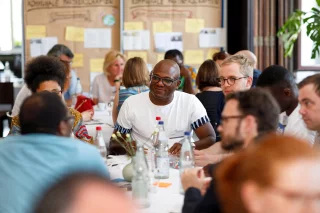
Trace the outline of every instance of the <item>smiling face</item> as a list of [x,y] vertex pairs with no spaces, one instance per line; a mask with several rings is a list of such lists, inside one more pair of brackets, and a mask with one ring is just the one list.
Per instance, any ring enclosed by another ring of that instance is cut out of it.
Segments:
[[108,72],[111,76],[115,77],[119,75],[122,75],[124,70],[125,63],[123,59],[124,58],[118,57],[117,57],[115,61],[108,67]]
[[[237,81],[236,79],[233,85],[231,85],[227,82],[229,81],[225,81],[223,85],[223,82],[221,82],[221,87],[224,94],[225,95],[239,91],[250,89],[252,83],[252,79],[253,78],[244,76],[240,71],[240,65],[236,63],[232,63],[230,64],[226,64],[222,65],[220,71],[219,76],[225,79],[232,78],[238,79]],[[247,78],[242,78],[245,77]]]
[[298,100],[299,98],[300,108],[299,113],[301,114],[304,121],[308,129],[318,131],[320,130],[320,98],[316,92],[313,84],[308,84],[299,89],[299,95]]
[[[150,85],[151,102],[152,101],[171,101],[173,98],[174,91],[179,87],[180,81],[176,79],[180,78],[179,77],[179,69],[178,65],[174,62],[170,60],[164,60],[160,62],[154,67],[152,74],[153,75],[157,77],[155,78],[151,78]],[[168,82],[173,81],[170,86],[163,83],[163,81],[167,81]],[[154,81],[158,79],[160,81]],[[158,78],[162,78],[162,80],[160,79]]]

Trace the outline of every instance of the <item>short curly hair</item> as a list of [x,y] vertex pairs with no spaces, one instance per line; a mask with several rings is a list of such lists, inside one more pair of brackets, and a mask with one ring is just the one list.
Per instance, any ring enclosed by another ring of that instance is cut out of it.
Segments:
[[59,59],[59,58],[48,56],[40,56],[31,60],[26,66],[26,72],[24,80],[27,85],[28,88],[34,93],[36,93],[36,91],[39,87],[40,84],[45,81],[56,81],[59,85],[61,88],[63,92],[64,88],[64,84],[66,79],[66,71],[67,67]]

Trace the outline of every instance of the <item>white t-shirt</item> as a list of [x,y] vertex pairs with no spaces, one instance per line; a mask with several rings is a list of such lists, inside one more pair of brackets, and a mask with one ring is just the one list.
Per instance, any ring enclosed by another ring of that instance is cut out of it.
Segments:
[[299,112],[300,108],[299,104],[289,116],[286,115],[286,112],[281,113],[279,119],[279,123],[278,132],[286,135],[290,135],[304,140],[308,141],[311,146],[314,144],[315,137],[317,132],[308,130]]
[[30,91],[26,85],[25,83],[19,92],[15,100],[11,115],[14,116],[18,115],[20,111],[20,108],[24,100],[28,97],[32,95],[31,89]]
[[116,87],[115,86],[111,86],[105,74],[102,73],[102,74],[96,76],[93,81],[92,88],[92,94],[93,98],[97,98],[98,100],[98,102],[102,102],[106,103],[106,102],[110,101],[111,97],[115,95],[116,89]]
[[125,101],[120,110],[115,128],[122,133],[127,133],[131,132],[132,137],[140,143],[152,143],[149,140],[156,127],[156,117],[160,116],[162,121],[164,121],[164,125],[167,137],[170,138],[172,137],[183,136],[185,131],[191,131],[210,121],[208,117],[205,109],[197,97],[183,92],[175,91],[173,100],[170,104],[163,106],[154,105],[150,100],[149,96],[149,92],[145,92],[131,96]]

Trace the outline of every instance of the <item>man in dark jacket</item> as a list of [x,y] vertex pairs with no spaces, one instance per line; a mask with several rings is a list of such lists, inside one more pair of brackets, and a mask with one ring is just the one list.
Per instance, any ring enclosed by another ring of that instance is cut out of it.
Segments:
[[[221,124],[218,128],[218,130],[221,134],[221,147],[225,150],[233,152],[244,148],[251,144],[252,142],[265,135],[276,131],[278,123],[278,117],[280,110],[276,101],[269,92],[261,88],[255,88],[250,90],[237,92],[230,94],[226,97],[226,104],[221,117]],[[208,165],[208,172],[211,176],[212,180],[208,188],[206,186],[206,179],[202,169],[196,168],[185,170],[181,177],[182,186],[185,191],[185,197],[182,213],[205,213],[213,212],[216,213],[221,212],[220,208],[219,197],[216,193],[215,187],[214,170],[217,165]]]

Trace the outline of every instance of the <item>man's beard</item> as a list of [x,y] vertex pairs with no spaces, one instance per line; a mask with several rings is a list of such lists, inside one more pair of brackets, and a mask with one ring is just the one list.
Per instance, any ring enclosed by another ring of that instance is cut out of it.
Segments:
[[237,137],[224,137],[222,136],[221,146],[224,150],[229,151],[236,151],[243,148],[244,143],[244,139],[240,138],[239,136]]

